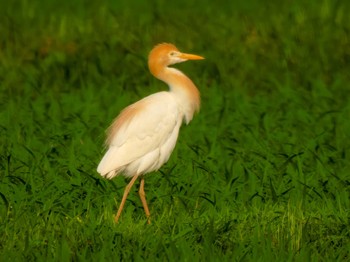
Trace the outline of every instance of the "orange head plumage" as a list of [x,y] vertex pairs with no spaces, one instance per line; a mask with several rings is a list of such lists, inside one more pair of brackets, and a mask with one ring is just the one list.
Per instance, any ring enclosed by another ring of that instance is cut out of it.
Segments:
[[203,57],[196,55],[192,54],[188,54],[180,52],[175,45],[168,43],[163,43],[155,46],[151,51],[149,55],[148,63],[149,69],[153,75],[157,77],[159,74],[161,70],[170,65],[182,62],[189,60],[199,60],[204,59]]

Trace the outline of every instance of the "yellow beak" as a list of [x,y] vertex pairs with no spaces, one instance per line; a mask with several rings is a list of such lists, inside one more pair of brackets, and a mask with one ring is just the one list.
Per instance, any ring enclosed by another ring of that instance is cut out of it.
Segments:
[[181,59],[192,60],[201,60],[206,58],[203,57],[198,55],[192,54],[181,53],[179,56]]

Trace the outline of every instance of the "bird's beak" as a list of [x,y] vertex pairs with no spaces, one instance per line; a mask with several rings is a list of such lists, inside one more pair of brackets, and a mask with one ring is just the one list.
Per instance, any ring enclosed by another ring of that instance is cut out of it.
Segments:
[[192,54],[181,53],[179,56],[179,58],[187,60],[201,60],[206,58],[203,57],[198,55]]

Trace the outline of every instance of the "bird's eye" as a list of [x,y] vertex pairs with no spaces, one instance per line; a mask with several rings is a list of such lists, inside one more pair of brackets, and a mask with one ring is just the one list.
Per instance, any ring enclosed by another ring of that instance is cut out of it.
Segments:
[[176,54],[175,50],[174,52],[173,50],[171,53],[170,51],[170,56],[175,56]]

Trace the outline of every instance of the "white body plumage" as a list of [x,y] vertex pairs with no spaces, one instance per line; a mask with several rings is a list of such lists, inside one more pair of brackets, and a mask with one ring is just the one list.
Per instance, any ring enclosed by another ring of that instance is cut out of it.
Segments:
[[129,106],[126,110],[135,110],[136,112],[114,135],[110,142],[109,148],[99,165],[97,171],[108,178],[112,178],[116,175],[120,173],[130,177],[136,174],[145,174],[159,169],[169,158],[175,146],[184,114],[179,109],[176,96],[169,92],[160,92],[149,96]]

